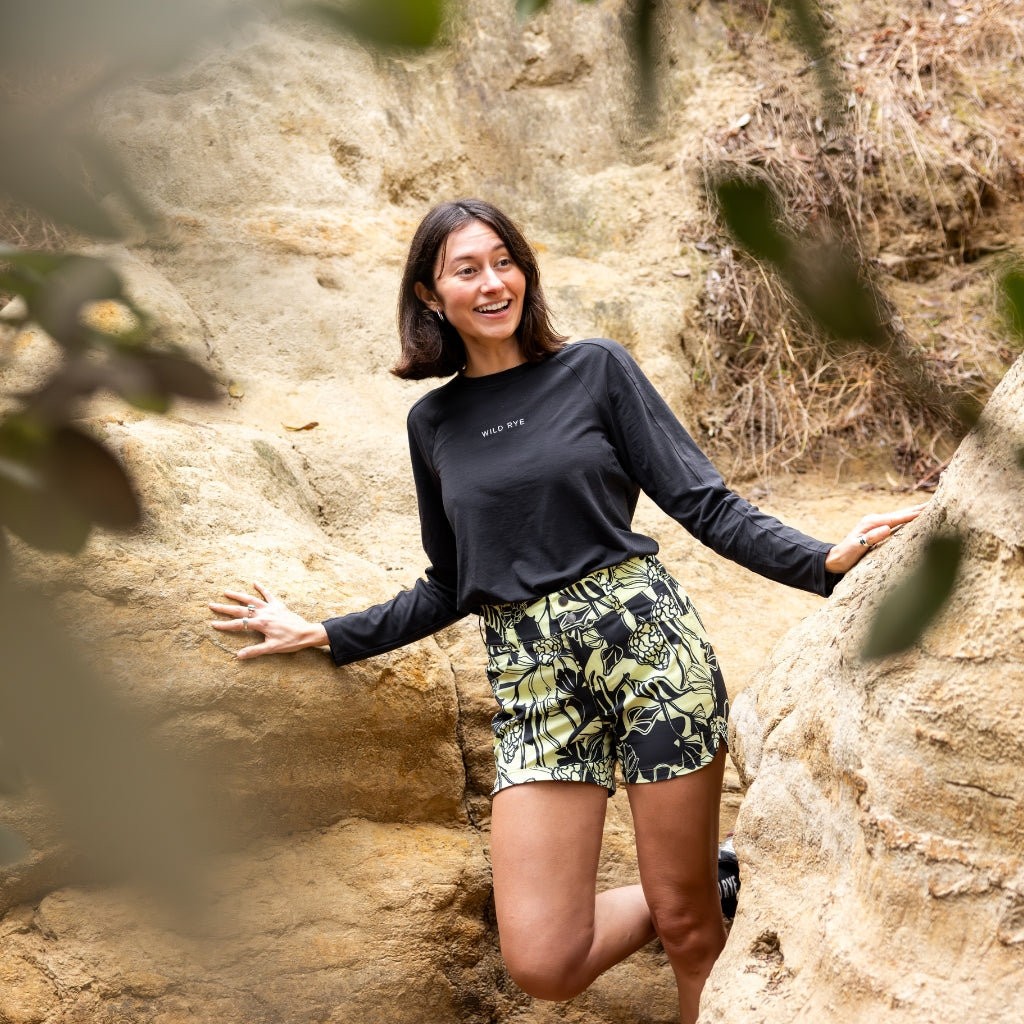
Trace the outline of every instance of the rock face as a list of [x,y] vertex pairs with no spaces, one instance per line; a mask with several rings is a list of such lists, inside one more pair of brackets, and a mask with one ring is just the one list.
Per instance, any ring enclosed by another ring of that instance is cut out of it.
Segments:
[[[1024,584],[1024,512],[1019,454],[1024,433],[1024,361],[1018,360],[993,397],[979,427],[963,444],[924,517],[893,541],[842,582],[830,603],[788,634],[735,703],[732,751],[742,773],[752,780],[739,816],[737,842],[744,878],[740,911],[705,997],[702,1021],[932,1021],[952,1018],[1011,1023],[1024,1013],[1024,813],[1020,785],[1024,764],[1024,726],[1020,696],[1024,681],[1024,637],[1019,620]],[[873,613],[893,577],[915,561],[930,530],[956,529],[965,539],[965,555],[956,592],[922,642],[903,655],[865,664],[858,655]]]

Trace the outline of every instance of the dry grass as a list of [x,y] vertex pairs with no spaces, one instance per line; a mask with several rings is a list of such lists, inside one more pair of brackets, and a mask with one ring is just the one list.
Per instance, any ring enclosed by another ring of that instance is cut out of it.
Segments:
[[1024,194],[1024,2],[1020,0],[904,4],[898,14],[872,2],[833,7],[829,13],[845,108],[839,117],[825,117],[807,60],[782,36],[771,8],[735,7],[732,39],[759,91],[746,116],[702,140],[695,157],[707,180],[724,174],[763,175],[774,184],[793,230],[812,236],[841,236],[879,280],[891,303],[889,326],[894,343],[950,401],[925,402],[884,353],[828,350],[814,326],[803,320],[771,272],[733,250],[710,215],[700,240],[712,254],[703,295],[706,342],[698,373],[707,407],[702,419],[719,454],[733,457],[732,473],[769,476],[773,469],[797,466],[816,455],[889,450],[898,469],[916,482],[941,464],[958,438],[952,399],[968,394],[984,401],[1013,356],[1001,329],[988,264],[1009,248],[1008,229],[1020,216],[1019,198]]
[[67,243],[67,233],[51,220],[37,212],[20,207],[12,202],[0,200],[0,243],[26,249],[57,250]]

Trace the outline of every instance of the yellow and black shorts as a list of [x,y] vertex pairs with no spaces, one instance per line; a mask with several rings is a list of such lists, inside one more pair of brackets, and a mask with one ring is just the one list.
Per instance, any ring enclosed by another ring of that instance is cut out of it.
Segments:
[[488,675],[499,709],[493,720],[497,776],[493,792],[524,782],[558,780],[592,782],[614,792],[616,761],[627,783],[659,781],[687,774],[708,764],[727,737],[728,699],[717,659],[692,602],[656,557],[636,557],[593,573],[578,582],[535,601],[486,606],[480,612],[488,656]]

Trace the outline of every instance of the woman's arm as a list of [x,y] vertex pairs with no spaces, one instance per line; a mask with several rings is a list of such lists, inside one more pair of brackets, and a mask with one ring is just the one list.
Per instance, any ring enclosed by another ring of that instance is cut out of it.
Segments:
[[844,540],[834,545],[813,538],[764,513],[731,490],[634,361],[619,345],[606,345],[609,362],[606,392],[610,410],[609,428],[627,472],[658,505],[706,545],[718,553],[770,579],[828,597],[841,575],[854,565],[872,545],[890,536],[892,528],[917,517],[922,505],[887,514],[864,517]]

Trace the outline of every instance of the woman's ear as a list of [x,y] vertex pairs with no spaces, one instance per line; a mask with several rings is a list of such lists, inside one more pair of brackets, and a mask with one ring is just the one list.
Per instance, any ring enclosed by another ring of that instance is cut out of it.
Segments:
[[431,311],[436,312],[441,311],[442,304],[434,292],[429,289],[420,282],[414,282],[414,290],[416,295]]

